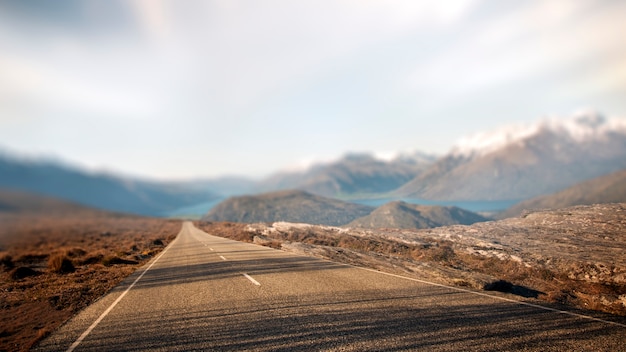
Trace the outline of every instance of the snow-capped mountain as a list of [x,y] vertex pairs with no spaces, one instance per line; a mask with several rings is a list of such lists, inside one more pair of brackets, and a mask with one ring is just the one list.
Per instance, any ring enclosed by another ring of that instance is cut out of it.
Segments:
[[582,181],[626,168],[626,120],[617,118],[608,119],[595,112],[583,112],[566,119],[550,117],[533,124],[509,126],[494,131],[477,134],[460,140],[452,149],[449,154],[435,163],[427,170],[399,189],[396,193],[405,197],[445,200],[508,200],[525,199],[539,195],[555,192]]
[[258,185],[257,189],[264,192],[285,189],[299,189],[319,195],[333,197],[341,195],[381,193],[392,191],[414,178],[436,160],[435,157],[419,152],[413,153],[400,153],[374,156],[370,154],[348,154],[335,162],[318,163],[311,165],[305,170],[297,172],[283,172],[272,175]]
[[581,143],[608,138],[607,134],[621,134],[626,135],[626,119],[614,118],[608,119],[599,113],[594,111],[577,112],[573,117],[566,119],[555,117],[548,117],[534,123],[509,125],[502,128],[491,131],[478,133],[461,139],[452,147],[451,154],[455,156],[468,157],[484,156],[492,152],[500,150],[511,144],[522,143],[526,140],[543,133],[551,133]]

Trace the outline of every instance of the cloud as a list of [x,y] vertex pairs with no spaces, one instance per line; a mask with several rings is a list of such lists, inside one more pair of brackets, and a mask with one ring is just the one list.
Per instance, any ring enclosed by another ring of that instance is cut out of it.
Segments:
[[[387,41],[410,32],[416,28],[447,23],[462,15],[471,1],[454,1],[443,5],[439,2],[393,1],[340,1],[308,2],[275,1],[263,2],[225,1],[201,2],[167,2],[169,13],[166,23],[161,17],[151,14],[162,5],[152,7],[153,2],[139,2],[141,22],[150,28],[149,32],[161,33],[165,27],[176,37],[175,41],[162,40],[162,45],[169,48],[190,61],[197,71],[189,75],[188,89],[195,92],[206,92],[207,96],[203,100],[212,104],[223,105],[222,111],[241,110],[246,113],[271,97],[305,87],[325,72],[334,68],[338,61],[347,58],[358,60],[354,55],[376,43]],[[173,43],[187,43],[182,48]],[[184,87],[181,94],[190,94]],[[156,16],[161,20],[150,20]]]
[[138,26],[144,30],[144,33],[154,41],[165,42],[171,40],[171,20],[168,15],[168,8],[165,2],[161,1],[143,0],[129,0],[128,2],[133,10]]
[[[62,11],[51,12],[49,17],[36,6],[10,6],[16,19],[0,27],[3,33],[16,32],[1,49],[11,62],[0,74],[3,80],[1,90],[17,85],[24,89],[12,92],[28,105],[48,106],[84,113],[92,111],[109,113],[113,115],[144,116],[166,115],[182,110],[192,115],[228,115],[234,118],[245,116],[270,100],[304,89],[327,72],[334,70],[338,61],[359,61],[358,54],[376,43],[388,41],[419,28],[448,24],[463,16],[473,1],[457,0],[449,2],[381,1],[359,1],[353,0],[312,2],[273,1],[263,2],[235,1],[154,1],[135,0],[128,2],[113,1],[105,5],[92,3],[66,2]],[[38,78],[26,87],[21,77],[7,72],[18,66],[20,70]]]
[[[459,96],[483,92],[488,89],[494,89],[503,84],[514,84],[519,81],[539,77],[549,79],[564,72],[571,76],[584,76],[586,70],[601,68],[609,57],[619,57],[626,60],[624,41],[621,35],[626,29],[623,21],[619,18],[626,8],[622,3],[604,3],[599,6],[592,2],[549,1],[524,3],[518,8],[492,14],[487,20],[481,18],[462,24],[457,30],[464,33],[425,61],[416,63],[415,69],[409,77],[408,86],[418,91],[427,91],[445,94],[447,99],[452,100]],[[590,84],[588,89],[596,89]]]
[[[53,6],[44,1],[0,1],[0,133],[13,147],[34,150],[50,149],[92,159],[93,164],[124,162],[126,166],[159,169],[166,163],[120,151],[103,151],[89,135],[91,125],[109,134],[124,129],[126,150],[136,144],[175,160],[175,153],[166,153],[163,141],[179,144],[192,160],[211,159],[215,165],[244,168],[246,164],[273,170],[271,163],[286,165],[306,155],[332,156],[351,150],[393,150],[403,147],[445,152],[454,138],[490,119],[521,119],[521,105],[536,113],[549,113],[556,107],[569,109],[596,104],[595,97],[612,97],[613,107],[624,108],[623,100],[626,47],[624,43],[626,3],[605,1],[538,1],[507,3],[472,0],[429,1],[399,0],[240,1],[116,0],[97,2],[71,0]],[[41,138],[54,125],[61,136]],[[99,162],[94,151],[117,156]]]

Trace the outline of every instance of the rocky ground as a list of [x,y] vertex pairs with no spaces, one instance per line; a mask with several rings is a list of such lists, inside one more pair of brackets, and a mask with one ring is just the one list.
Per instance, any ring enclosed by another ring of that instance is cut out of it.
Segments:
[[468,226],[457,225],[424,230],[386,229],[368,230],[286,223],[260,224],[243,224],[199,222],[198,226],[211,233],[295,252],[417,277],[442,283],[479,289],[499,291],[554,303],[626,316],[626,203],[574,207],[558,210],[528,212],[519,217],[497,221],[478,223]]

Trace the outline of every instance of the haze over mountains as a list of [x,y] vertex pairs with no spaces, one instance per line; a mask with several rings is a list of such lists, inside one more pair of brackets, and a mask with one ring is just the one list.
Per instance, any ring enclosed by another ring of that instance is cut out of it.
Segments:
[[559,192],[552,194],[540,196],[518,203],[505,211],[497,215],[498,218],[506,218],[521,215],[525,210],[556,209],[580,205],[590,205],[600,203],[626,203],[626,170],[622,170],[617,172],[582,182]]
[[463,139],[453,147],[449,153],[439,158],[419,153],[390,160],[381,160],[366,154],[353,154],[331,163],[317,164],[304,171],[278,173],[259,183],[253,188],[258,191],[268,191],[284,189],[301,189],[319,195],[349,199],[364,197],[381,197],[399,200],[418,199],[440,201],[478,201],[521,200],[555,192],[586,180],[626,168],[626,119],[608,119],[595,112],[583,112],[566,119],[544,119],[532,124],[507,126]]
[[[574,115],[568,119],[544,119],[534,124],[506,127],[468,137],[462,140],[445,155],[439,158],[418,152],[382,159],[369,154],[348,154],[336,161],[315,164],[305,170],[277,173],[259,181],[245,177],[228,177],[180,182],[156,182],[99,173],[91,173],[49,161],[23,160],[0,152],[0,187],[23,190],[60,198],[104,209],[147,215],[166,216],[170,215],[200,217],[221,201],[232,195],[258,194],[271,191],[294,189],[321,196],[360,201],[369,205],[380,205],[390,201],[401,200],[411,203],[432,202],[436,204],[455,205],[486,201],[511,203],[553,193],[587,180],[626,168],[626,119],[607,119],[594,111]],[[476,211],[484,210],[467,208]]]
[[546,120],[527,126],[516,126],[477,135],[462,141],[449,153],[411,181],[394,192],[401,197],[445,200],[485,200],[526,199],[539,195],[552,193],[588,179],[626,168],[626,120],[608,120],[596,113],[584,113],[567,120]]
[[193,184],[162,183],[145,181],[103,174],[94,174],[53,162],[23,160],[0,154],[0,187],[40,194],[59,198],[102,209],[144,215],[161,216],[174,209],[207,201],[216,197],[213,193]]
[[31,193],[18,191],[11,189],[0,188],[0,214],[5,213],[44,213],[51,215],[83,214],[88,213],[92,215],[99,213],[112,215],[112,213],[108,213],[57,198],[53,198]]
[[336,162],[315,164],[305,171],[277,173],[262,181],[257,185],[257,189],[264,191],[271,191],[285,189],[298,189],[324,196],[335,197],[340,196],[377,194],[391,192],[417,176],[436,160],[435,156],[417,152],[412,154],[402,154],[390,160],[384,160],[378,159],[372,155],[364,153],[358,154],[348,154]]

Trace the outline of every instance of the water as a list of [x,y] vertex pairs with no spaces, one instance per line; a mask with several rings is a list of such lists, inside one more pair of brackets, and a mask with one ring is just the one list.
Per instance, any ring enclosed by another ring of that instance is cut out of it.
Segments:
[[[463,209],[479,213],[494,213],[505,210],[520,200],[477,201],[438,201],[410,198],[368,198],[364,199],[349,200],[349,202],[371,206],[378,207],[384,204],[394,201],[401,200],[408,203],[422,205],[456,206]],[[175,217],[182,218],[199,219],[226,198],[219,198],[206,202],[178,209],[162,214],[166,217]]]
[[180,218],[199,219],[204,215],[211,209],[221,202],[227,198],[219,198],[211,201],[201,203],[190,206],[177,209],[163,214],[163,216],[168,217]]
[[487,213],[493,213],[505,210],[521,200],[507,200],[485,201],[437,201],[412,198],[379,198],[377,199],[362,199],[350,200],[354,203],[378,207],[389,202],[401,200],[407,203],[423,205],[454,206],[474,212]]

